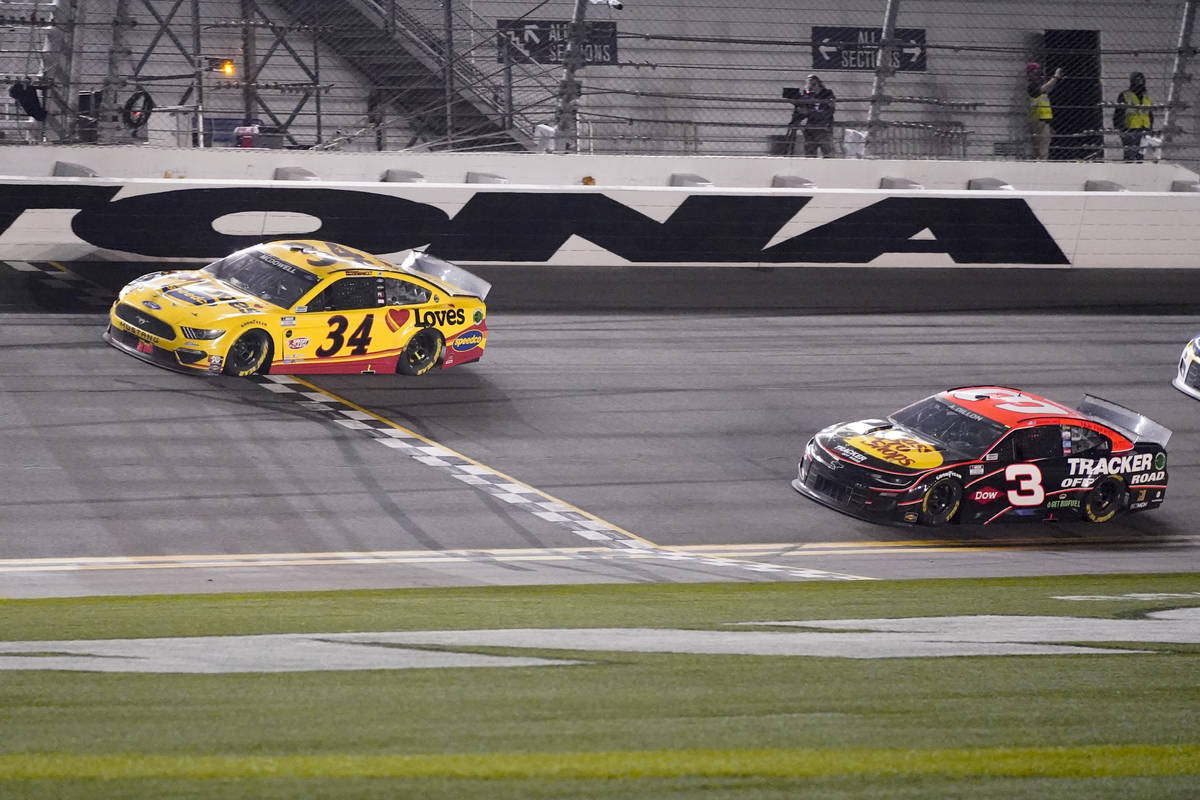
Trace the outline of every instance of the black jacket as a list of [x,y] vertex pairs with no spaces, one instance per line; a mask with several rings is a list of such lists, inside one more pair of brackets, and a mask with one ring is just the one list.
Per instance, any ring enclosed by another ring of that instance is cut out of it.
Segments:
[[832,126],[835,108],[835,92],[823,86],[815,92],[805,90],[796,101],[791,123],[792,127],[799,126],[802,121],[807,120],[807,127],[827,128]]

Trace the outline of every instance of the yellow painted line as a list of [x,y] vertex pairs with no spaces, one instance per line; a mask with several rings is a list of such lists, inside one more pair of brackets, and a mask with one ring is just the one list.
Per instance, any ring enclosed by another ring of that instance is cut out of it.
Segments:
[[1033,538],[941,540],[860,541],[795,543],[719,544],[696,545],[678,548],[696,552],[783,552],[806,553],[813,551],[870,551],[885,552],[897,550],[1008,550],[1049,547],[1104,546],[1139,545],[1152,546],[1200,544],[1200,536],[1185,535],[1156,538],[1118,538],[1090,537],[1068,538],[1044,537]]
[[[1099,540],[1030,539],[1015,545],[987,544],[980,546],[938,540],[898,542],[833,542],[790,545],[773,543],[687,545],[667,548],[625,549],[597,546],[583,546],[560,548],[518,548],[445,550],[288,552],[231,554],[195,554],[120,556],[91,556],[15,559],[0,559],[0,573],[62,571],[163,569],[249,568],[256,567],[463,563],[485,561],[512,562],[566,561],[579,558],[613,557],[649,559],[672,553],[691,556],[760,558],[764,556],[806,558],[849,555],[885,555],[899,552],[950,553],[1022,550],[1045,545],[1068,546],[1104,544],[1118,547],[1121,543]],[[1168,540],[1123,543],[1156,547],[1197,545],[1200,536],[1186,536]]]
[[[595,751],[360,754],[348,752],[289,755],[243,755],[37,752],[0,755],[0,783],[21,781],[214,780],[434,778],[488,780],[610,780],[639,781],[685,778],[819,778],[823,777],[888,778],[1024,778],[1099,779],[1200,775],[1200,744],[1129,744],[1105,745],[952,748],[742,749],[691,749],[644,751]],[[51,785],[43,793],[55,793]]]
[[230,554],[120,557],[116,556],[18,559],[0,560],[0,573],[52,571],[167,569],[244,568],[271,566],[313,566],[463,563],[486,561],[515,562],[546,561],[565,561],[579,558],[611,556],[653,558],[660,551],[620,550],[604,547],[578,547],[572,548],[493,550],[422,551],[401,551],[314,553]]
[[511,483],[525,488],[588,518],[643,544],[649,548],[659,548],[656,544],[578,507],[555,497],[529,484],[519,480],[407,428],[344,398],[296,376],[289,376],[290,379],[353,409],[367,415],[388,426],[400,431],[433,447],[439,448],[475,466],[488,471]]

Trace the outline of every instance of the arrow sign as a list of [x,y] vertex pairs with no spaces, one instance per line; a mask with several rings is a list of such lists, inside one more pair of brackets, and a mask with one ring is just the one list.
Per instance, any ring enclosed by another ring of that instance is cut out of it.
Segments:
[[[504,62],[506,55],[513,63],[564,64],[572,23],[568,20],[537,20],[497,20],[497,62]],[[583,65],[617,65],[617,46],[616,23],[611,21],[585,22],[585,40],[582,47]]]
[[[811,31],[813,71],[830,70],[876,71],[882,49],[882,30],[878,28],[821,26],[812,26]],[[906,29],[896,28],[894,36],[903,43],[891,51],[891,68],[897,71],[926,71],[925,29]]]

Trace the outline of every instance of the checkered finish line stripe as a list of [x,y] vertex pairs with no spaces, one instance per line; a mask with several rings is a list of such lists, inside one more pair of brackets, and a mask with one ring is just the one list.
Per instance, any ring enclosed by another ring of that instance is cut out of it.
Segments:
[[32,277],[41,285],[56,292],[60,292],[73,298],[77,305],[87,309],[108,308],[113,302],[113,293],[105,289],[53,262],[0,261],[0,268]]
[[441,470],[478,491],[548,522],[567,528],[570,532],[594,545],[620,551],[635,552],[645,557],[688,562],[709,567],[731,568],[795,579],[844,580],[869,580],[860,576],[684,553],[663,548],[562,502],[532,487],[518,483],[490,468],[472,461],[417,434],[373,415],[291,376],[270,375],[254,378],[266,391],[294,399],[302,408],[322,414],[332,423],[356,431],[427,466]]

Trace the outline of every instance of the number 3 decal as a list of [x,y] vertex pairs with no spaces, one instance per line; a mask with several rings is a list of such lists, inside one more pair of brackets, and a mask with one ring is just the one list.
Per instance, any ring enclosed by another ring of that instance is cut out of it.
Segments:
[[956,398],[970,402],[985,399],[1004,401],[996,404],[997,408],[1020,413],[1030,414],[1069,415],[1069,411],[1048,401],[1033,398],[1015,391],[1002,389],[980,390],[970,389],[955,391],[952,396]]
[[1008,465],[1005,470],[1005,480],[1018,482],[1016,488],[1008,490],[1007,497],[1009,504],[1015,507],[1036,506],[1041,504],[1045,498],[1045,493],[1042,484],[1042,474],[1039,468],[1033,464],[1019,463]]

